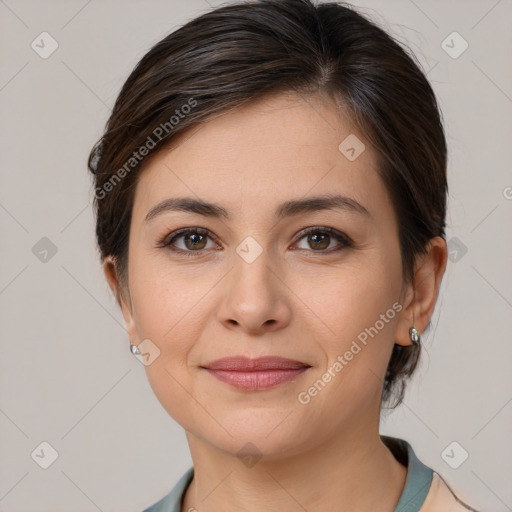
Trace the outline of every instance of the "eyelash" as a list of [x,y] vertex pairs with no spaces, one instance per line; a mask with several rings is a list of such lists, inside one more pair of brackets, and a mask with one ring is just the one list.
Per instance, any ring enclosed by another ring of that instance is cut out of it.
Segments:
[[[194,251],[184,250],[171,246],[176,240],[186,235],[195,234],[206,236],[215,242],[215,239],[211,235],[210,231],[202,228],[185,228],[174,232],[170,235],[166,235],[158,241],[157,248],[167,248],[178,255],[182,255],[186,257],[197,257],[203,255],[206,249],[202,249]],[[346,248],[350,248],[354,247],[353,241],[346,235],[332,228],[326,227],[315,226],[306,229],[301,232],[299,237],[295,243],[297,243],[307,236],[313,233],[318,234],[326,234],[336,239],[343,247],[315,251],[311,250],[308,251],[320,254],[329,254],[341,251]],[[308,250],[306,249],[297,249],[300,250]]]

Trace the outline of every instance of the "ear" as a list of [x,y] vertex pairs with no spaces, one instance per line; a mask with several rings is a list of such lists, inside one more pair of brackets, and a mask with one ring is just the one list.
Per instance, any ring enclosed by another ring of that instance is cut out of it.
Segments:
[[133,314],[133,307],[128,289],[123,291],[121,287],[115,260],[110,255],[104,259],[103,268],[108,284],[115,296],[124,318],[129,339],[132,344],[138,345],[139,341]]
[[426,328],[432,315],[447,262],[447,247],[446,242],[441,236],[436,236],[429,241],[427,253],[418,257],[415,267],[414,282],[407,284],[403,306],[395,335],[395,343],[403,346],[412,345],[409,332],[411,327],[415,327],[421,335]]

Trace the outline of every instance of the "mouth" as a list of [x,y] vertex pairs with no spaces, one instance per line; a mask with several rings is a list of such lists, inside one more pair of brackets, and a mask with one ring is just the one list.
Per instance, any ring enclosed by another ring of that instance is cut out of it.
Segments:
[[283,383],[291,381],[310,368],[312,366],[300,361],[271,356],[254,359],[240,356],[220,359],[201,367],[214,377],[219,380],[239,390],[248,391],[257,391],[271,388]]

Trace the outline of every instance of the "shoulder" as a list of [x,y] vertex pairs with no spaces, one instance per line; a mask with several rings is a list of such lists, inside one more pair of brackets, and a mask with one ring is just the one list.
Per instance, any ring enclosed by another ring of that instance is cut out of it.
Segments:
[[185,472],[168,494],[144,510],[143,512],[180,512],[182,501],[186,490],[193,478],[194,474],[194,467],[192,466]]
[[432,475],[432,479],[428,494],[419,512],[478,512],[458,498],[445,481],[435,470]]

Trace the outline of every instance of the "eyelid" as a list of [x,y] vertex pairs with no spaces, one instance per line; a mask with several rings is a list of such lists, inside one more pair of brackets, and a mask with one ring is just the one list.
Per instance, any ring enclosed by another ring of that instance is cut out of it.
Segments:
[[[348,247],[354,247],[354,242],[350,237],[344,233],[334,228],[326,226],[311,226],[300,231],[297,237],[296,243],[302,239],[305,236],[313,232],[314,233],[319,232],[326,233],[330,235]],[[330,250],[326,251],[309,251],[311,252],[324,253],[328,253],[332,251]]]
[[[205,228],[197,227],[192,226],[176,230],[160,239],[157,244],[157,248],[168,248],[175,253],[183,254],[187,256],[202,255],[207,249],[202,249],[195,251],[188,251],[171,246],[175,240],[190,233],[196,233],[205,236],[218,245],[220,245],[216,236],[209,230]],[[334,228],[327,226],[314,225],[303,229],[296,235],[296,239],[293,243],[293,246],[310,233],[325,233],[335,238],[343,247],[338,249],[336,248],[320,251],[309,250],[305,249],[297,249],[300,250],[305,250],[312,253],[323,254],[330,254],[334,252],[339,252],[345,248],[354,247],[354,242],[348,235]]]
[[[164,235],[157,243],[157,247],[164,248],[168,246],[175,240],[181,237],[191,233],[197,233],[201,235],[205,236],[209,238],[218,244],[217,238],[213,235],[211,231],[205,228],[197,227],[192,226],[176,230],[169,234]],[[187,252],[202,252],[200,251],[184,251]],[[176,250],[179,251],[179,249]]]

